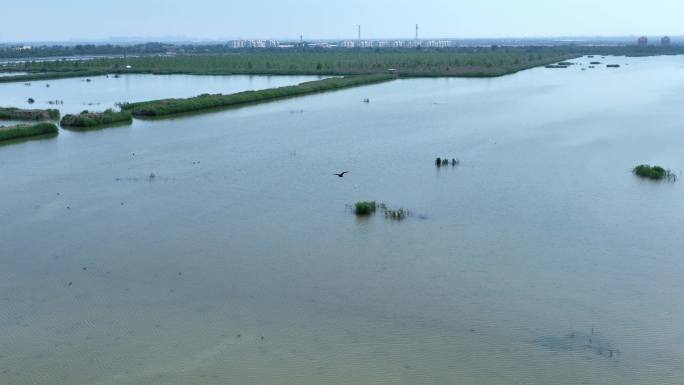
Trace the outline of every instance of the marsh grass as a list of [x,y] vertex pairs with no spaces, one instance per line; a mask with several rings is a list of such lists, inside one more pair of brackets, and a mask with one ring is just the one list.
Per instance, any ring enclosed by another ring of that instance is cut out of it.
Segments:
[[7,108],[0,107],[0,119],[17,120],[58,120],[60,117],[60,111],[56,109],[22,109],[11,107],[5,107]]
[[132,123],[132,114],[127,111],[116,112],[110,109],[103,112],[94,112],[84,111],[77,115],[73,115],[69,114],[63,117],[60,123],[63,127],[73,127],[86,128],[110,125]]
[[25,138],[59,133],[56,125],[52,123],[39,123],[32,125],[18,125],[6,127],[0,127],[0,141],[4,141]]

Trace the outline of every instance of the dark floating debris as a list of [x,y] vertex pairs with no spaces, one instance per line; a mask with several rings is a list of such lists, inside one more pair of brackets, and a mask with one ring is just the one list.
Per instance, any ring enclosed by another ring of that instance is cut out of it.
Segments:
[[152,173],[144,177],[115,177],[113,181],[120,182],[171,182],[176,180],[173,178],[168,178],[159,176],[154,173]]
[[457,166],[461,163],[459,159],[453,158],[450,160],[447,158],[436,158],[435,163],[438,168],[443,167],[449,166],[450,165],[453,167]]
[[29,97],[27,101],[30,105],[31,104],[35,103],[35,100],[33,98]]
[[622,67],[618,64],[609,64],[605,66],[608,68],[618,68]]
[[367,104],[370,103],[370,99],[368,98],[367,98],[362,101],[362,102]]
[[536,343],[550,350],[558,352],[587,353],[605,357],[609,359],[614,359],[619,357],[621,353],[612,343],[609,339],[592,329],[589,335],[574,331],[562,336],[545,336],[535,339]]

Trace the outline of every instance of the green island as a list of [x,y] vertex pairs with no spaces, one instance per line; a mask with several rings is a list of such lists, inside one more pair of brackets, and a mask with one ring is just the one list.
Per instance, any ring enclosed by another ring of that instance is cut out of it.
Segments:
[[56,109],[24,109],[9,107],[0,107],[0,119],[15,120],[58,120],[60,117],[60,111]]
[[121,107],[125,111],[130,111],[134,117],[156,117],[191,112],[216,108],[224,108],[269,101],[317,93],[393,80],[397,76],[386,74],[377,75],[362,75],[337,78],[330,78],[316,81],[306,82],[297,85],[254,91],[247,91],[230,94],[205,94],[190,98],[168,99],[135,103],[123,103]]
[[63,127],[88,128],[121,123],[121,124],[132,123],[132,116],[130,112],[126,111],[116,112],[110,109],[103,112],[96,112],[84,111],[77,115],[69,114],[63,117],[60,123]]
[[52,123],[38,123],[33,125],[17,125],[4,127],[0,125],[0,141],[4,141],[50,134],[58,134],[58,127]]

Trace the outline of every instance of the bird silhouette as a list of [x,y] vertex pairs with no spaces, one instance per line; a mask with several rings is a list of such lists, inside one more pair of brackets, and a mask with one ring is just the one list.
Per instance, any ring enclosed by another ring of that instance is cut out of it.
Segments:
[[346,175],[344,174],[348,174],[350,172],[348,171],[344,171],[346,172],[339,173],[335,173],[334,175],[339,177],[342,178]]

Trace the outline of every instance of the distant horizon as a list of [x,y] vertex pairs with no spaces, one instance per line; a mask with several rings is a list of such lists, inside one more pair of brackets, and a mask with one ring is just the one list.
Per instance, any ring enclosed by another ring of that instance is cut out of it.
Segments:
[[[77,38],[61,40],[24,40],[6,41],[0,40],[1,45],[26,44],[116,44],[175,43],[218,43],[237,40],[275,40],[283,42],[292,42],[299,41],[300,37],[222,37],[212,38],[185,36],[124,36],[114,37],[100,38]],[[431,36],[419,37],[419,40],[445,40],[478,41],[517,40],[568,41],[627,41],[644,36],[651,38],[659,38],[667,36],[673,39],[684,39],[684,34],[679,35],[647,34],[632,34],[628,35],[608,35],[604,36],[598,35],[518,36],[480,37],[461,37]],[[313,42],[340,41],[355,41],[359,37],[320,37],[308,38],[304,35],[304,41]],[[380,40],[414,40],[416,37],[366,37],[362,36],[361,40],[371,41]]]
[[176,0],[104,0],[96,2],[84,0],[64,0],[60,1],[36,0],[32,2],[10,2],[3,6],[3,27],[0,31],[0,42],[42,42],[101,41],[116,37],[134,36],[147,40],[169,37],[185,37],[191,41],[210,41],[234,39],[265,39],[296,40],[301,35],[319,40],[357,39],[357,25],[362,25],[362,37],[366,39],[413,39],[416,23],[420,26],[419,35],[424,38],[452,37],[457,39],[541,38],[598,36],[603,37],[684,35],[684,26],[678,17],[684,13],[684,2],[676,0],[659,0],[656,7],[637,0],[574,0],[570,2],[547,2],[539,0],[519,0],[503,3],[499,0],[483,0],[476,2],[461,0],[424,0],[420,2],[405,0],[333,0],[325,2],[310,0],[254,0],[247,2],[212,0],[195,0],[189,9],[187,2]]

